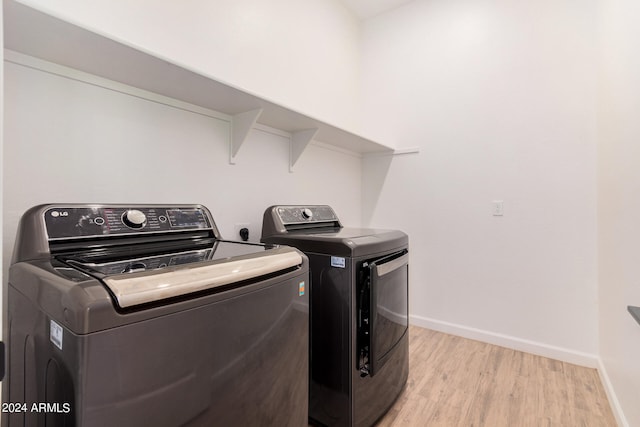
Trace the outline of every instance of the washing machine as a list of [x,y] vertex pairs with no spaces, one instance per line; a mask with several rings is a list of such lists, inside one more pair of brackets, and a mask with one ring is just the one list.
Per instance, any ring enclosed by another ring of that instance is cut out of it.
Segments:
[[298,248],[308,256],[311,276],[310,291],[310,392],[309,417],[312,424],[331,426],[370,426],[382,417],[402,392],[408,376],[408,236],[401,231],[343,227],[334,210],[327,205],[299,206],[270,206],[263,215],[262,242],[288,245]]
[[9,271],[4,335],[7,340],[7,376],[3,381],[2,426],[168,426],[306,426],[308,398],[308,264],[306,256],[292,247],[223,241],[209,211],[201,205],[99,205],[57,204],[36,206],[24,214],[19,225],[13,258]]

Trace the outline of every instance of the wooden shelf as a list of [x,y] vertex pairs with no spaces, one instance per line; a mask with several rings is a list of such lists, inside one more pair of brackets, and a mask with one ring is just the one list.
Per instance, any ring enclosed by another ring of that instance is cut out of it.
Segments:
[[292,146],[291,168],[311,138],[315,140],[357,153],[394,153],[393,148],[305,115],[193,70],[184,65],[179,65],[52,16],[11,0],[4,0],[4,44],[5,48],[131,86],[236,117],[243,123],[232,131],[241,139],[233,139],[230,149],[230,163],[243,141],[242,135],[247,133],[247,126],[258,123],[288,132],[296,136]]

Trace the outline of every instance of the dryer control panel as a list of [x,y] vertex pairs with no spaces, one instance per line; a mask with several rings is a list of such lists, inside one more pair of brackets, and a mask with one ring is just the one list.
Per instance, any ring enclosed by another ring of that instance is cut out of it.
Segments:
[[342,228],[340,221],[332,208],[327,205],[278,205],[267,208],[264,214],[263,220],[262,237],[263,241],[270,236],[285,234],[294,231],[314,229],[320,229],[333,230]]
[[92,237],[127,235],[146,233],[199,230],[211,230],[215,227],[208,211],[203,206],[134,206],[110,205],[80,206],[67,205],[69,206],[50,206],[43,212],[46,229],[49,240]]
[[275,209],[283,225],[317,222],[334,222],[339,220],[331,207],[326,205],[321,205],[319,206],[280,206]]

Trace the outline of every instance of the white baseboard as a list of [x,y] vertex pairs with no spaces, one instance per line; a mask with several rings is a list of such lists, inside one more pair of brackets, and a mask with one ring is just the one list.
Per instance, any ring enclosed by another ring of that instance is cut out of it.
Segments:
[[546,344],[497,333],[451,323],[434,319],[411,315],[410,320],[411,324],[422,327],[442,332],[488,343],[516,350],[534,354],[586,367],[599,369],[599,359],[596,354],[591,354]]
[[612,410],[616,419],[616,421],[619,427],[631,427],[627,420],[625,416],[619,401],[613,387],[605,367],[601,359],[598,357],[598,365],[597,370],[606,393]]

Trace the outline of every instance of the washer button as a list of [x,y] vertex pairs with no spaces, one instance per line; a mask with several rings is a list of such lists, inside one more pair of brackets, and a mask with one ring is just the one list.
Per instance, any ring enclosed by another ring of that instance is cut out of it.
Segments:
[[104,218],[100,217],[96,217],[95,219],[94,217],[94,224],[98,225],[100,226],[104,224],[105,222]]

